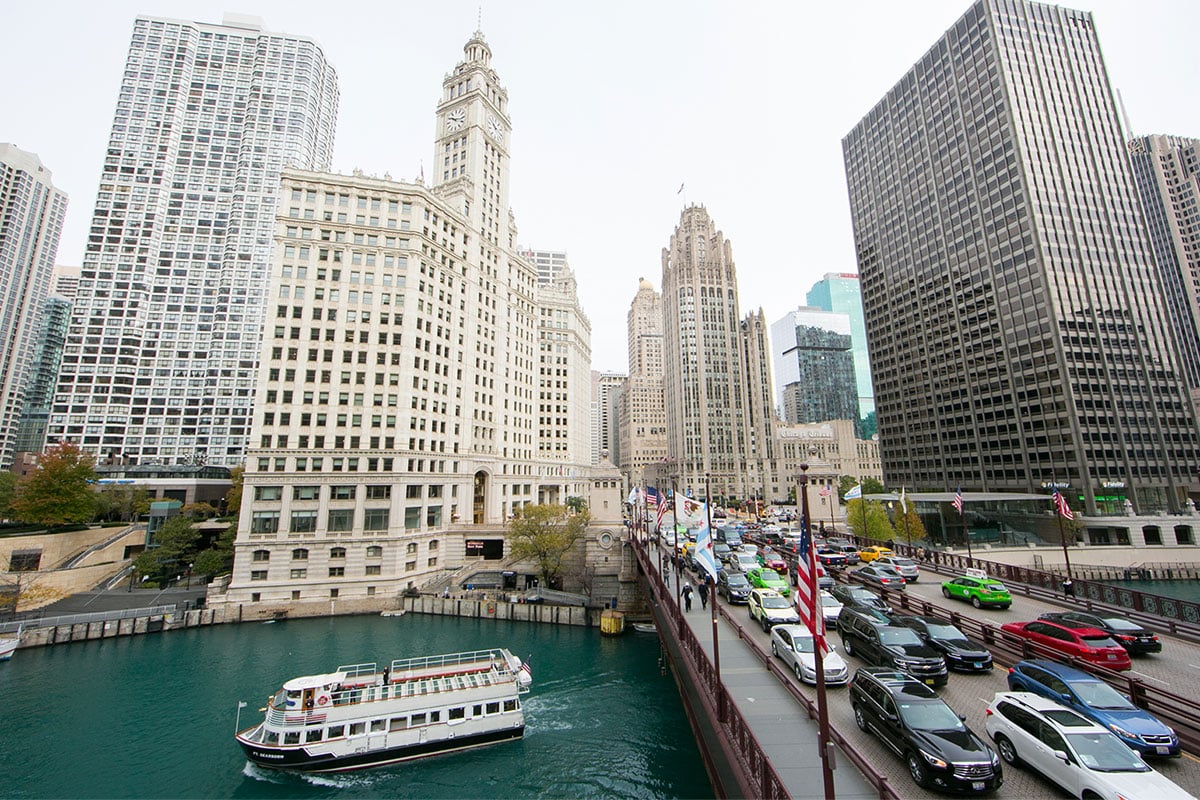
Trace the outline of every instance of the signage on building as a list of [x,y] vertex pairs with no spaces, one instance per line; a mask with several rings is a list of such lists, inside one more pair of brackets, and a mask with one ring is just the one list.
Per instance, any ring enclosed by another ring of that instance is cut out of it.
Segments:
[[1126,487],[1126,483],[1123,481],[1102,481],[1102,487],[1108,489],[1122,489]]
[[1059,489],[1070,488],[1070,482],[1064,482],[1044,481],[1039,485],[1043,488],[1050,489]]

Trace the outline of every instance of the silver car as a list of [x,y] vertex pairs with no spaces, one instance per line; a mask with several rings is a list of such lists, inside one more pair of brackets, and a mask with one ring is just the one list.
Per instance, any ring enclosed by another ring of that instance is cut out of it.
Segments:
[[917,583],[920,573],[919,567],[913,559],[907,557],[895,555],[885,556],[876,559],[875,564],[892,567],[905,579],[906,583]]
[[[814,637],[805,625],[791,624],[775,625],[771,630],[771,645],[772,653],[789,665],[799,680],[804,683],[815,684],[816,678]],[[849,679],[848,667],[842,658],[830,645],[830,652],[823,657],[823,670],[826,685],[845,685]]]

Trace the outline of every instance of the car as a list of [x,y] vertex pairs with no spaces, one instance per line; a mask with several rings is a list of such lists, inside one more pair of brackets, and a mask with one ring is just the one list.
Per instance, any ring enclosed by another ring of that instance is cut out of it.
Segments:
[[875,560],[880,557],[893,555],[893,551],[889,548],[881,546],[869,546],[863,548],[858,551],[858,556],[861,561],[867,563]]
[[743,573],[723,570],[718,573],[717,582],[717,592],[725,597],[730,604],[743,604],[748,602],[751,586]]
[[740,552],[756,557],[759,549],[757,545],[752,543],[743,542],[739,549]]
[[[771,628],[771,646],[772,654],[779,658],[791,667],[798,680],[804,683],[816,684],[814,637],[808,628],[802,624],[780,624]],[[830,645],[830,651],[823,656],[823,668],[825,684],[829,686],[845,685],[849,679],[849,669],[842,657]]]
[[1154,633],[1142,626],[1121,617],[1113,616],[1102,616],[1076,611],[1044,613],[1039,618],[1070,626],[1077,624],[1102,630],[1106,632],[1132,655],[1162,652],[1162,643]]
[[732,560],[729,562],[730,568],[744,573],[759,566],[756,556],[752,553],[748,553],[741,551],[735,551],[732,555]]
[[919,580],[920,571],[916,562],[912,559],[907,557],[894,555],[882,556],[874,561],[875,565],[891,567],[903,577],[907,583],[915,583]]
[[790,588],[786,579],[773,570],[765,567],[755,567],[746,571],[746,576],[752,587],[773,589],[784,597],[790,597]]
[[718,563],[724,563],[726,559],[725,557],[732,551],[728,544],[721,542],[716,542],[713,546],[713,552],[714,560]]
[[964,672],[990,672],[993,667],[993,658],[991,653],[984,647],[973,642],[954,625],[934,617],[906,615],[892,615],[893,622],[913,629],[929,645],[940,652],[950,670]]
[[668,548],[674,549],[676,545],[676,535],[673,531],[665,530],[660,533],[660,540]]
[[764,549],[757,554],[757,558],[760,565],[781,573],[787,573],[787,563],[783,557],[774,550],[768,547]]
[[820,590],[819,595],[824,619],[827,628],[833,627],[836,623],[839,616],[843,608],[843,604],[828,591]]
[[941,686],[947,683],[948,673],[945,661],[939,652],[923,642],[916,632],[910,628],[893,624],[886,618],[873,613],[843,608],[837,624],[845,653],[862,659],[869,664],[906,672],[928,685]]
[[1181,743],[1174,730],[1146,711],[1135,706],[1125,697],[1099,678],[1077,669],[1048,660],[1035,659],[1017,662],[1009,671],[1008,685],[1011,690],[1032,692],[1061,704],[1107,728],[1129,747],[1146,757],[1180,757]]
[[1043,619],[1025,622],[1004,623],[999,630],[1014,636],[1026,639],[1067,656],[1071,656],[1095,665],[1118,671],[1132,669],[1130,655],[1105,632],[1095,628],[1070,628]]
[[1025,764],[1076,798],[1107,800],[1146,798],[1156,800],[1184,800],[1193,796],[1146,764],[1144,760],[1104,727],[1051,700],[1029,692],[998,692],[987,708],[985,727],[1002,759],[1009,765]]
[[905,586],[905,579],[895,569],[870,563],[853,571],[853,575],[857,576],[861,581],[870,585],[885,588],[903,590]]
[[771,589],[753,588],[750,593],[748,600],[748,613],[752,621],[757,620],[764,631],[769,631],[772,626],[779,624],[797,624],[800,620],[795,608],[788,599]]
[[829,568],[841,568],[846,566],[848,562],[845,553],[828,546],[821,546],[816,549],[816,557],[821,564]]
[[872,610],[882,614],[891,614],[891,607],[877,595],[864,587],[855,585],[839,584],[829,591],[837,599],[847,608],[852,608]]
[[856,724],[862,730],[873,734],[905,761],[914,782],[924,788],[953,792],[982,794],[996,791],[1003,783],[1003,768],[995,751],[965,725],[963,719],[930,688],[906,673],[876,668],[859,668],[850,685],[850,698]]
[[836,549],[843,553],[846,557],[848,565],[855,565],[860,563],[859,550],[857,546],[852,544],[842,544],[840,545],[831,545]]
[[989,607],[994,606],[1001,609],[1008,609],[1012,603],[1011,595],[1003,583],[988,577],[986,573],[980,570],[969,569],[965,575],[943,582],[941,587],[942,595],[948,599],[955,598],[970,601],[975,608]]

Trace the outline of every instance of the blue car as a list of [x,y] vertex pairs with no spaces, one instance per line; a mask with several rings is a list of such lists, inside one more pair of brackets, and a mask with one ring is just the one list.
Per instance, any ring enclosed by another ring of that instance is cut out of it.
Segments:
[[1011,690],[1032,692],[1060,703],[1108,728],[1130,748],[1147,757],[1178,757],[1182,754],[1180,741],[1174,730],[1146,711],[1135,706],[1126,698],[1100,679],[1083,671],[1052,661],[1036,659],[1018,662],[1009,672],[1008,685]]

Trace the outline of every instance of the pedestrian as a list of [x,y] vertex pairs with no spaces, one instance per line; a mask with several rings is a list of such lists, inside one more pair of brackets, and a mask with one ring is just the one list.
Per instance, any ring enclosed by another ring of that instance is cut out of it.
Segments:
[[698,591],[702,607],[703,608],[707,608],[708,596],[708,588],[707,581],[701,581],[698,586]]
[[685,583],[683,586],[681,591],[684,602],[686,612],[690,612],[692,605],[692,589],[689,583]]

